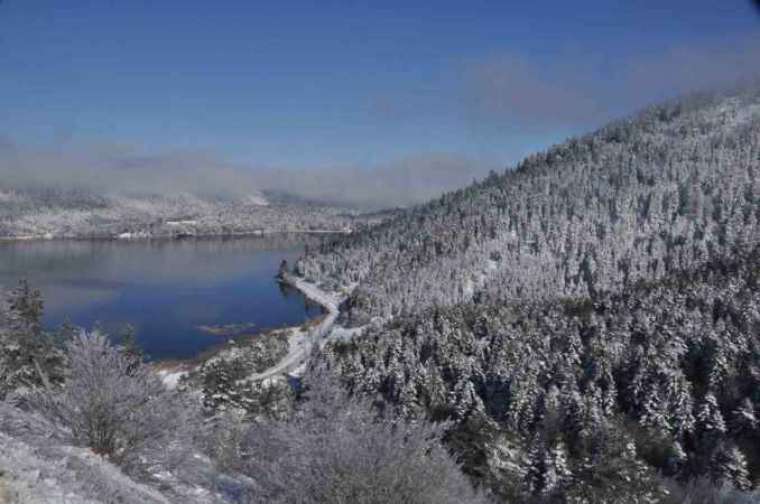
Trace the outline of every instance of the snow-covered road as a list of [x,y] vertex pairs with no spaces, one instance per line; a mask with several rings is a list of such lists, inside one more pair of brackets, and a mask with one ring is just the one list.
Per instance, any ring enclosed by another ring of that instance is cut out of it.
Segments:
[[316,326],[310,327],[306,330],[299,328],[293,328],[289,340],[289,350],[286,356],[277,364],[262,372],[250,376],[246,380],[259,381],[284,374],[299,375],[303,369],[315,344],[322,345],[329,340],[333,326],[339,314],[339,307],[343,299],[336,294],[325,292],[316,285],[303,279],[287,275],[282,280],[300,291],[305,297],[321,305],[327,310],[327,314]]
[[[300,376],[304,369],[314,345],[324,346],[327,342],[333,339],[346,339],[359,332],[355,329],[348,330],[340,328],[334,328],[335,322],[339,314],[339,307],[347,295],[323,291],[316,285],[301,278],[287,275],[282,281],[297,289],[308,299],[321,305],[328,313],[316,324],[305,329],[301,327],[292,327],[288,336],[289,348],[288,353],[275,365],[259,373],[252,374],[243,378],[240,382],[261,381],[287,374],[294,376]],[[157,371],[165,385],[170,388],[176,388],[181,377],[192,371],[194,367],[180,366],[175,366]]]

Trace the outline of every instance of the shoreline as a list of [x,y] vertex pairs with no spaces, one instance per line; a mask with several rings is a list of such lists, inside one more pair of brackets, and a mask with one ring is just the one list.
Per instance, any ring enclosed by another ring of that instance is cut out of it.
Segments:
[[143,235],[137,234],[127,237],[117,236],[70,236],[38,235],[4,236],[0,237],[0,243],[34,242],[45,241],[108,241],[121,242],[162,241],[167,241],[201,239],[246,238],[273,235],[300,235],[326,235],[333,234],[346,235],[354,233],[352,229],[333,230],[325,229],[315,230],[263,230],[235,233],[211,233],[172,235]]
[[[236,346],[243,346],[245,340],[269,337],[277,333],[287,332],[289,348],[287,354],[275,365],[258,373],[252,374],[245,379],[253,382],[273,378],[279,375],[297,375],[307,360],[314,344],[322,344],[326,341],[339,314],[339,307],[343,299],[335,294],[323,291],[314,284],[288,274],[276,277],[275,281],[283,283],[297,290],[307,299],[320,305],[325,313],[297,325],[268,330],[260,333],[242,336],[240,340],[232,339]],[[231,344],[227,342],[206,350],[197,356],[189,359],[156,361],[149,364],[157,373],[167,387],[175,388],[182,377],[196,370],[206,362],[215,358],[230,348]]]
[[293,377],[300,376],[312,350],[315,345],[322,346],[327,340],[340,313],[339,307],[344,298],[322,290],[316,285],[301,278],[286,273],[277,277],[277,281],[285,283],[299,290],[303,296],[322,306],[326,314],[304,332],[300,327],[290,329],[289,346],[289,351],[277,364],[261,372],[248,376],[247,381],[258,381],[274,377],[278,375],[287,375]]

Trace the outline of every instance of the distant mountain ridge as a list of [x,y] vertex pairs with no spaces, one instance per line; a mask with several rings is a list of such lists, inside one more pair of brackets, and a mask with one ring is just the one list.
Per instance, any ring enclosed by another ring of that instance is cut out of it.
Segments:
[[272,200],[259,193],[236,197],[204,197],[188,193],[169,195],[137,194],[110,194],[84,190],[33,189],[23,190],[4,188],[0,180],[0,239],[43,238],[140,238],[196,236],[225,236],[274,232],[303,232],[322,231],[343,232],[351,230],[362,221],[356,211],[305,202],[288,202]]

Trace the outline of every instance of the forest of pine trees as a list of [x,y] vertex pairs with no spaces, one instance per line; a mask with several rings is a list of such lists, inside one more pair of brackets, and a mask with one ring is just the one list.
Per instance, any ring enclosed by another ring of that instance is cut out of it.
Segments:
[[334,370],[352,392],[376,398],[391,415],[453,422],[446,443],[475,481],[507,502],[617,503],[668,502],[755,502],[752,491],[760,486],[760,395],[760,248],[760,92],[746,89],[730,94],[699,95],[657,106],[524,160],[516,168],[409,211],[364,232],[328,241],[298,261],[295,271],[329,288],[357,285],[343,309],[343,323],[364,328],[362,337],[329,345],[312,363]]
[[599,294],[584,300],[564,298],[553,301],[498,302],[490,301],[429,309],[421,313],[400,317],[383,326],[368,328],[362,338],[346,343],[333,343],[317,360],[340,374],[351,391],[380,397],[390,410],[404,417],[454,421],[448,444],[463,459],[466,471],[504,497],[570,502],[578,495],[597,496],[589,502],[643,502],[618,500],[606,501],[601,497],[611,486],[658,501],[667,479],[682,483],[707,478],[718,488],[726,485],[744,491],[760,484],[760,431],[758,423],[760,396],[760,249],[755,248],[723,260],[715,260],[694,271],[679,272],[656,282],[635,284],[616,294]]

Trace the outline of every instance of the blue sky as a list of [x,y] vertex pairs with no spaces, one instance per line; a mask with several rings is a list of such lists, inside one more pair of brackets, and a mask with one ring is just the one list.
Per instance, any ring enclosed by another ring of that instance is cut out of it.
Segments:
[[462,156],[484,165],[506,165],[533,150],[598,125],[610,117],[634,110],[647,102],[705,84],[711,85],[745,75],[760,52],[760,19],[747,1],[707,0],[468,1],[404,2],[191,0],[3,0],[0,7],[0,136],[31,146],[117,144],[143,152],[198,151],[246,166],[315,169],[328,166],[372,167],[429,154]]

